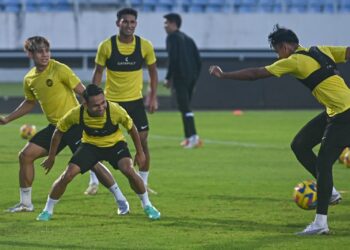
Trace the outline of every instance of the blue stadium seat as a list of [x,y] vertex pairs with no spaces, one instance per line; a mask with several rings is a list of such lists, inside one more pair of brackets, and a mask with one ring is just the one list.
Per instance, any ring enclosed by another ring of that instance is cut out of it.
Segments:
[[308,11],[312,13],[319,13],[323,12],[324,2],[323,0],[309,0],[309,7]]
[[145,12],[153,12],[155,9],[156,4],[157,6],[157,0],[144,0],[142,1],[143,5],[143,8],[141,9]]
[[205,6],[201,5],[192,4],[188,6],[188,12],[195,13],[200,13],[204,12],[204,7]]
[[205,11],[209,13],[218,13],[223,12],[223,8],[225,7],[225,0],[208,0]]
[[292,13],[303,13],[307,12],[308,8],[307,10],[308,5],[307,1],[303,0],[288,0],[287,3],[287,12]]
[[339,12],[343,13],[346,12],[350,12],[350,0],[339,0]]
[[204,12],[206,4],[207,4],[208,0],[191,0],[189,1],[182,1],[183,7],[189,11],[187,12],[198,13]]
[[140,8],[142,4],[142,0],[129,0],[129,2],[131,5],[131,7],[136,8]]
[[274,12],[274,6],[276,5],[276,1],[274,0],[260,0],[257,7],[257,11],[260,12],[268,12],[266,13]]
[[19,0],[3,0],[4,10],[6,12],[19,12],[21,9],[21,1]]
[[155,7],[155,11],[160,12],[168,12],[172,11],[174,5],[174,1],[170,0],[158,0],[158,2],[156,6]]
[[194,5],[200,5],[205,6],[208,2],[208,0],[191,0],[190,3]]
[[155,6],[155,11],[158,12],[171,12],[172,10],[172,6],[170,5],[161,5],[159,4]]
[[324,0],[324,3],[323,12],[328,13],[335,13],[337,10],[337,5],[336,0]]
[[257,11],[257,8],[258,0],[240,0],[239,7],[238,5],[237,11],[240,13],[252,13]]

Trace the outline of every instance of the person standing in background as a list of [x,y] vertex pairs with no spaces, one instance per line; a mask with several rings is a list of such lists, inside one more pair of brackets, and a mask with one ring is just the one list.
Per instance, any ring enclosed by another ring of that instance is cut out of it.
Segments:
[[202,142],[199,137],[196,130],[194,118],[194,114],[191,109],[190,105],[194,89],[201,70],[201,61],[198,49],[193,39],[188,36],[184,33],[180,31],[182,21],[180,15],[176,13],[170,13],[164,16],[165,20],[164,27],[167,34],[166,45],[169,60],[168,65],[168,70],[165,82],[165,86],[169,88],[170,87],[174,90],[176,97],[179,111],[181,112],[184,131],[185,136],[185,140],[181,142],[181,146],[188,149],[194,148],[202,146]]

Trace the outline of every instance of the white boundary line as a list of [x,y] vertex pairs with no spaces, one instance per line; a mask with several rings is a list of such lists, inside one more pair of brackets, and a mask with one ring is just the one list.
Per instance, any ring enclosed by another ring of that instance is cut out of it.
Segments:
[[[273,144],[262,144],[252,143],[233,141],[225,141],[219,140],[203,139],[204,145],[209,144],[217,145],[234,146],[238,147],[255,148],[273,149],[277,149],[284,150],[289,148],[285,146],[280,146]],[[184,139],[182,138],[170,136],[166,136],[150,134],[150,136],[149,134],[150,139],[163,140],[168,140],[181,142],[180,141]]]

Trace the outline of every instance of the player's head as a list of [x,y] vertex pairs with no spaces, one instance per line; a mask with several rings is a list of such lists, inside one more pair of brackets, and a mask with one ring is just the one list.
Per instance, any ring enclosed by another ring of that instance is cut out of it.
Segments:
[[129,8],[123,8],[117,12],[117,19],[116,24],[119,29],[119,31],[120,35],[129,36],[134,34],[136,26],[137,26],[137,19],[138,13],[135,9]]
[[279,56],[279,58],[286,58],[290,56],[295,50],[299,45],[299,40],[297,36],[292,30],[280,27],[277,23],[274,27],[273,32],[269,33],[268,40],[270,44],[270,47],[274,49]]
[[101,88],[94,84],[89,84],[86,88],[83,93],[83,97],[85,101],[84,105],[87,109],[90,116],[95,117],[99,117],[104,115],[107,105],[107,103],[102,88]]
[[181,16],[179,14],[175,13],[170,13],[165,15],[164,14],[164,19],[165,19],[164,23],[164,27],[166,31],[168,34],[176,31],[179,29],[180,29],[182,22]]
[[28,38],[24,43],[24,49],[27,53],[30,58],[34,60],[35,65],[41,67],[39,66],[44,67],[48,65],[51,56],[50,49],[50,45],[49,41],[45,38],[40,36],[35,36]]

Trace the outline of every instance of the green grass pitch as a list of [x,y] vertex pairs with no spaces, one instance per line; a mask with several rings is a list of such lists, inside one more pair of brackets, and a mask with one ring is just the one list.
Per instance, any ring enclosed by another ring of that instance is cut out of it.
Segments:
[[33,123],[40,129],[48,123],[42,115],[29,115],[0,128],[0,249],[216,249],[347,249],[350,244],[350,196],[347,192],[350,188],[350,170],[337,163],[334,166],[334,179],[336,187],[343,192],[343,202],[329,209],[329,226],[332,232],[329,236],[300,237],[294,235],[314,219],[314,211],[304,211],[297,207],[292,200],[293,187],[300,181],[312,178],[298,163],[291,151],[289,145],[296,132],[319,111],[247,111],[241,116],[235,116],[229,111],[211,112],[196,112],[196,121],[199,133],[204,141],[204,148],[189,150],[180,149],[179,143],[182,139],[181,116],[176,112],[160,112],[149,116],[151,127],[149,142],[152,156],[150,186],[157,191],[159,195],[150,195],[151,201],[162,213],[161,221],[149,221],[143,213],[138,198],[131,190],[124,176],[110,167],[120,186],[130,203],[131,213],[124,217],[117,216],[114,200],[110,192],[101,186],[95,198],[82,195],[88,183],[88,174],[78,176],[68,187],[65,194],[55,208],[53,219],[48,222],[38,222],[34,219],[44,207],[48,193],[53,182],[64,169],[71,154],[67,149],[59,155],[51,172],[47,176],[39,165],[41,160],[36,161],[36,173],[33,190],[34,213],[10,214],[2,211],[19,201],[17,152],[27,143],[19,137],[19,127],[25,123]]

